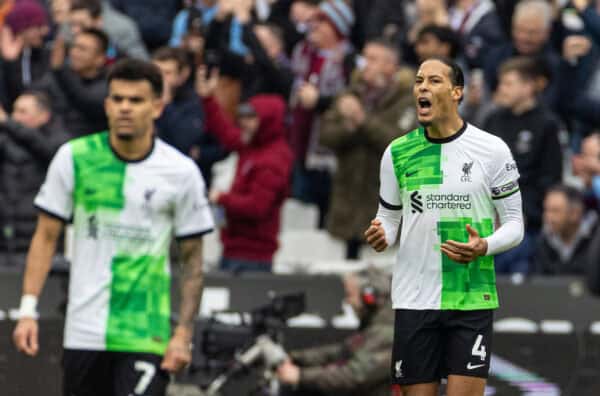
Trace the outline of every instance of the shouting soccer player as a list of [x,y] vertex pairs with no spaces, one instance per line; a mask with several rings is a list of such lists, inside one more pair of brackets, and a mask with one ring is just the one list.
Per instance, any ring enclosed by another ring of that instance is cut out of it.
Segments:
[[[204,183],[197,167],[191,160],[154,136],[154,122],[162,110],[162,79],[159,69],[151,63],[125,59],[115,65],[109,76],[109,93],[105,105],[110,130],[76,139],[62,146],[51,163],[46,180],[34,202],[41,212],[27,259],[19,321],[13,336],[18,349],[33,357],[38,351],[38,325],[36,319],[36,302],[45,281],[63,224],[73,219],[74,240],[64,341],[64,396],[115,396],[141,395],[154,396],[164,395],[170,372],[175,372],[190,363],[193,320],[198,310],[202,283],[202,234],[213,229],[213,222],[206,198]],[[172,235],[179,241],[183,263],[179,323],[171,332],[169,248]]]
[[[413,91],[421,127],[393,141],[382,155],[380,179],[380,205],[376,218],[365,233],[368,243],[377,251],[382,251],[394,243],[401,225],[400,245],[394,270],[392,286],[393,306],[396,312],[392,372],[393,383],[401,385],[405,396],[437,396],[440,378],[448,377],[447,392],[449,396],[483,396],[489,368],[492,340],[493,310],[498,307],[493,256],[519,244],[524,235],[518,170],[507,145],[500,139],[464,122],[458,114],[458,106],[463,96],[463,73],[453,61],[442,59],[430,59],[420,64]],[[495,230],[496,213],[501,225]]]

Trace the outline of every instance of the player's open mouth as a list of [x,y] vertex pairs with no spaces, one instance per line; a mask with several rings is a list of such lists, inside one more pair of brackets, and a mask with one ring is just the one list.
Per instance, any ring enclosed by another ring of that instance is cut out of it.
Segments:
[[418,113],[420,114],[424,114],[428,113],[432,106],[431,102],[429,99],[425,98],[418,98],[417,103]]

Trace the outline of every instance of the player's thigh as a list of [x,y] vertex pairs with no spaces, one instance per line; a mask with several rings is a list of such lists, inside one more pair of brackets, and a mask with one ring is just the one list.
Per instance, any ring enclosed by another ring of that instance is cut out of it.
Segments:
[[402,396],[439,396],[439,383],[435,383],[420,384],[408,385],[402,385]]
[[440,369],[442,364],[443,348],[443,339],[439,323],[439,311],[421,310],[395,310],[395,324],[393,352],[391,366],[391,374],[392,382],[403,387],[408,385],[438,383],[440,379]]
[[112,393],[110,383],[106,378],[110,378],[110,366],[106,352],[100,351],[79,350],[65,349],[63,355],[62,366],[63,364],[63,396],[104,396]]
[[483,396],[485,392],[486,379],[477,377],[456,375],[449,375],[446,391],[447,396]]
[[444,372],[448,375],[452,375],[481,378],[486,379],[488,376],[492,351],[493,314],[493,310],[476,310],[474,311],[455,311],[450,314],[450,319],[444,323],[446,335]]
[[113,396],[164,396],[169,381],[169,377],[168,373],[160,368],[162,357],[158,355],[145,353],[126,353],[114,352],[112,356],[113,366]]

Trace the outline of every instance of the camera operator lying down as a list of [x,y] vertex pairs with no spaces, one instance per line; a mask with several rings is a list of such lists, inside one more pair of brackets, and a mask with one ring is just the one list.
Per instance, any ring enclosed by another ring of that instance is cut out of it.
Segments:
[[359,330],[341,343],[290,352],[290,359],[280,365],[277,372],[280,383],[287,385],[281,395],[291,396],[390,396],[389,370],[392,352],[394,315],[389,297],[390,289],[390,281],[389,276],[373,267],[363,271],[346,275],[344,279],[346,302],[351,305],[360,320]]

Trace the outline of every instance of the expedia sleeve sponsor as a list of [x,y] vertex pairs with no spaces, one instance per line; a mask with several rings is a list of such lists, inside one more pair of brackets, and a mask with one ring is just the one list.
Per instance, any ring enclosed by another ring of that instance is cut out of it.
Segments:
[[500,199],[508,196],[511,195],[519,190],[519,186],[517,181],[511,181],[499,187],[493,187],[491,190],[493,199]]
[[440,209],[461,210],[468,210],[472,209],[472,204],[470,194],[453,194],[430,194],[426,195],[425,200],[427,209],[431,210],[435,209],[442,210]]

